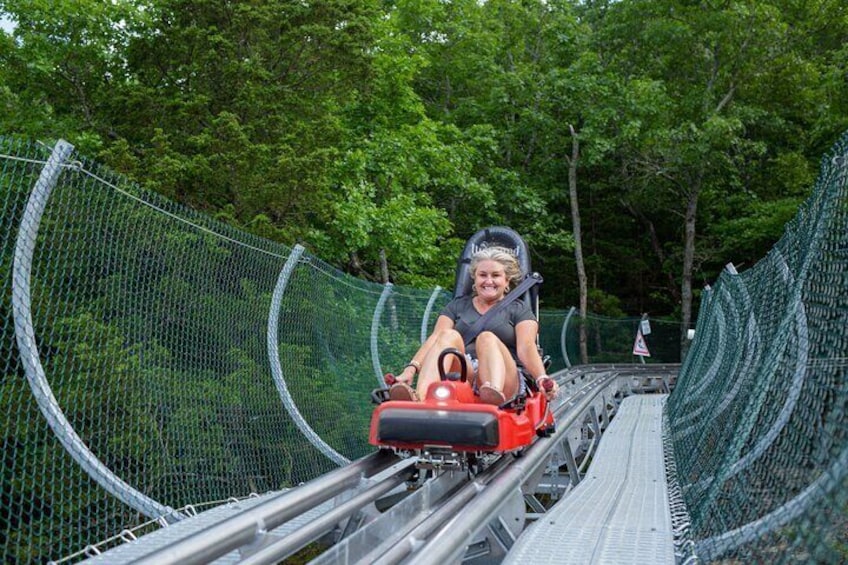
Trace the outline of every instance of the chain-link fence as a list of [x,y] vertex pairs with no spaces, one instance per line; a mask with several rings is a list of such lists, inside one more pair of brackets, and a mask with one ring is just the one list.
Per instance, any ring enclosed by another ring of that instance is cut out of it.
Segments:
[[667,407],[679,484],[690,518],[688,537],[695,543],[688,547],[703,561],[724,560],[735,563],[843,563],[848,560],[848,421],[848,213],[848,135],[823,160],[821,175],[812,193],[772,250],[752,268],[738,275],[731,264],[714,287],[704,293],[694,341]]
[[[680,363],[680,347],[681,323],[657,318],[653,319],[638,317],[617,318],[588,313],[586,317],[586,363],[591,364],[641,363],[670,364]],[[578,312],[574,309],[567,312],[549,312],[551,318],[561,318],[564,313],[565,318],[562,345],[567,365],[581,364],[580,339],[580,320]],[[635,355],[637,333],[644,320],[647,324],[647,331],[642,334],[641,343],[647,355]]]
[[367,431],[371,408],[368,397],[382,369],[402,366],[449,296],[439,289],[421,290],[372,284],[347,276],[307,253],[249,236],[172,203],[70,155],[49,149],[4,139],[2,147],[3,248],[3,377],[0,394],[3,453],[0,558],[5,562],[37,562],[61,556],[160,514],[170,521],[181,517],[175,508],[296,485],[368,452]]
[[[9,563],[42,562],[63,557],[134,526],[181,519],[184,508],[284,488],[315,477],[368,451],[369,395],[382,373],[403,367],[451,295],[442,289],[416,289],[371,283],[343,274],[298,246],[292,248],[245,234],[147,191],[73,154],[72,147],[62,142],[53,147],[0,138],[0,197],[2,201],[2,323],[0,407],[4,462],[0,477],[0,560]],[[559,368],[565,366],[559,347],[564,317],[545,314],[542,339]]]

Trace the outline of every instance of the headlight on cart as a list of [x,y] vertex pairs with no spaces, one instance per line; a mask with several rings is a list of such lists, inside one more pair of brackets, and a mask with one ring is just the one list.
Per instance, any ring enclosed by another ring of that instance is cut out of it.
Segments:
[[446,400],[451,397],[451,388],[447,386],[438,386],[433,392],[434,397],[438,400]]

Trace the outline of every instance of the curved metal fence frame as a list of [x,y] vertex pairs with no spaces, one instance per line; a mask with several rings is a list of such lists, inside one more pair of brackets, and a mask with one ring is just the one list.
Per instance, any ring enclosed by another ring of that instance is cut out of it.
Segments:
[[151,518],[162,518],[168,521],[175,521],[184,517],[174,509],[157,502],[128,484],[115,474],[92,453],[67,420],[52,391],[41,362],[33,325],[31,303],[31,278],[32,260],[40,224],[52,191],[62,171],[65,162],[75,149],[72,145],[59,139],[31,194],[21,222],[15,248],[12,287],[12,299],[16,338],[23,366],[34,396],[42,413],[58,439],[67,451],[89,476],[108,492],[129,506]]

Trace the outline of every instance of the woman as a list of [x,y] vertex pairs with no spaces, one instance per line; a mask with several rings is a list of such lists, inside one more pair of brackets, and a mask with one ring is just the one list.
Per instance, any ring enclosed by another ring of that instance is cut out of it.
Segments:
[[[469,375],[482,402],[499,406],[514,397],[520,390],[519,365],[541,385],[544,379],[549,379],[553,385],[547,396],[551,399],[557,392],[557,384],[545,374],[545,368],[536,345],[538,322],[528,305],[523,300],[515,300],[487,321],[484,329],[473,342],[466,346],[465,337],[479,318],[498,303],[520,280],[522,274],[515,256],[503,247],[489,247],[476,252],[471,258],[470,271],[473,280],[472,295],[454,299],[441,311],[433,332],[408,363],[389,392],[391,400],[417,400],[425,397],[429,385],[439,379],[438,358],[444,349],[453,348],[464,353],[469,360],[473,375]],[[446,356],[444,371],[460,371],[459,362],[455,356]],[[416,373],[418,377],[417,390],[410,386]]]

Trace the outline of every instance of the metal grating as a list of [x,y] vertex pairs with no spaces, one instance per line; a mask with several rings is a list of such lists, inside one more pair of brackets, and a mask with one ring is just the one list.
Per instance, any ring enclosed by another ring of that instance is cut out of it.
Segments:
[[675,563],[672,527],[663,456],[662,425],[662,407],[667,395],[636,395],[625,399],[611,425],[604,435],[586,478],[564,499],[558,503],[519,538],[504,563],[572,563],[591,564],[614,563],[643,563],[648,564]]

